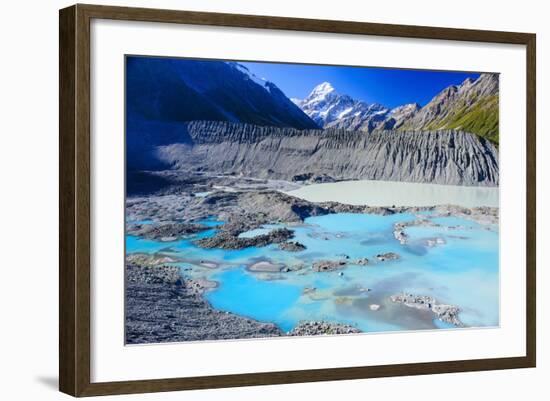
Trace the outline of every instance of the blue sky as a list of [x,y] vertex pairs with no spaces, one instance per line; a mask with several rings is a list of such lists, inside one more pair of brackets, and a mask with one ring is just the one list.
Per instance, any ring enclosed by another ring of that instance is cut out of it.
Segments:
[[315,86],[325,81],[330,82],[338,92],[369,103],[377,102],[391,108],[407,103],[416,102],[423,106],[428,102],[440,91],[450,85],[459,84],[469,77],[476,79],[479,73],[449,72],[422,70],[407,70],[380,68],[333,66],[245,62],[240,62],[256,75],[273,82],[289,97],[300,98],[306,97]]

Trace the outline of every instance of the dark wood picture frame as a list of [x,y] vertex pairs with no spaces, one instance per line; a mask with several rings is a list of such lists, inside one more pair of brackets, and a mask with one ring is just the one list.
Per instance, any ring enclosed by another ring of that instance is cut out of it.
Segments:
[[[84,396],[165,391],[337,380],[534,367],[536,363],[536,275],[535,257],[536,245],[535,131],[536,109],[536,34],[412,26],[260,16],[85,5],[78,4],[61,10],[59,16],[60,68],[59,72],[60,92],[59,115],[60,132],[59,209],[60,226],[59,305],[59,391],[75,396]],[[373,366],[273,372],[148,380],[91,383],[90,375],[90,172],[90,23],[93,18],[102,19],[156,22],[333,33],[512,44],[526,45],[527,106],[526,137],[527,149],[526,284],[526,356],[516,357]]]

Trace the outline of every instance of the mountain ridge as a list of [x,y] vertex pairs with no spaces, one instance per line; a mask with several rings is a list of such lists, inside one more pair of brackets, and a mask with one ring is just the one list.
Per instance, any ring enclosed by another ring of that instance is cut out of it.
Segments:
[[438,93],[425,105],[421,106],[416,103],[405,104],[391,109],[376,103],[370,104],[352,98],[348,95],[338,93],[334,87],[328,82],[317,85],[304,100],[292,99],[300,108],[318,124],[325,128],[341,128],[369,132],[384,130],[414,130],[419,131],[449,129],[460,129],[488,139],[498,145],[498,74],[483,73],[476,80],[468,78],[459,85],[450,85]]
[[406,130],[415,129],[463,129],[488,139],[497,144],[499,140],[498,133],[499,127],[498,123],[499,117],[499,83],[497,74],[481,74],[477,80],[467,79],[460,85],[451,85],[439,93],[414,116],[406,121],[401,128]]

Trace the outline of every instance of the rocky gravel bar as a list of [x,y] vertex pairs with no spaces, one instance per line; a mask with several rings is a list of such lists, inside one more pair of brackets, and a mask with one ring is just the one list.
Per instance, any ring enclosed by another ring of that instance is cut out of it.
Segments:
[[329,322],[319,321],[304,321],[306,322],[301,322],[292,330],[287,334],[290,336],[302,336],[325,335],[352,334],[357,333],[362,333],[359,329],[350,325]]
[[126,227],[126,234],[131,235],[138,236],[146,239],[162,241],[172,241],[184,238],[189,236],[209,229],[209,227],[200,224],[186,223],[164,223],[162,224],[131,224]]
[[284,333],[273,323],[264,323],[230,313],[216,310],[202,297],[202,293],[212,287],[211,282],[202,282],[198,280],[186,280],[181,276],[177,267],[164,265],[156,266],[145,266],[133,264],[126,264],[126,324],[125,328],[126,344],[134,344],[191,341],[208,340],[235,339],[280,336]]
[[261,247],[273,244],[278,244],[283,243],[294,236],[293,231],[285,228],[276,229],[266,234],[260,235],[253,237],[239,237],[226,230],[221,230],[214,236],[210,238],[205,238],[195,242],[197,245],[203,248],[214,248],[235,250],[254,246],[255,247]]

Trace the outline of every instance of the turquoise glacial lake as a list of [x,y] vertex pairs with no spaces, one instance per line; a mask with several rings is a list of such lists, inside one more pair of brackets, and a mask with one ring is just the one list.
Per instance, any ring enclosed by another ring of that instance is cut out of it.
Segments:
[[[353,214],[343,213],[309,218],[302,224],[285,226],[295,231],[295,240],[305,245],[307,249],[300,252],[281,251],[276,244],[260,248],[254,247],[238,250],[202,249],[194,245],[193,240],[215,234],[219,222],[208,220],[209,230],[187,239],[173,242],[158,242],[127,236],[126,242],[127,252],[160,253],[177,257],[182,275],[192,278],[203,278],[217,281],[219,286],[204,295],[214,308],[234,313],[261,321],[274,323],[287,332],[304,320],[320,320],[350,324],[366,332],[432,329],[445,329],[453,326],[435,319],[431,313],[391,302],[389,296],[403,292],[436,297],[439,302],[458,306],[461,310],[459,318],[468,327],[490,327],[499,325],[499,243],[498,226],[481,224],[457,217],[440,217],[423,212],[417,215],[406,213],[384,216],[369,214]],[[393,223],[417,220],[420,216],[435,223],[429,226],[410,226],[406,230],[410,240],[403,246],[393,236]],[[311,268],[312,263],[319,260],[345,260],[349,263],[344,269],[333,272],[314,272]],[[291,272],[259,272],[250,270],[250,266],[262,261],[283,266],[302,268]],[[260,235],[283,225],[267,225],[240,236]],[[392,251],[401,256],[398,260],[378,261],[376,255]],[[368,266],[353,264],[359,258],[369,258]]]

